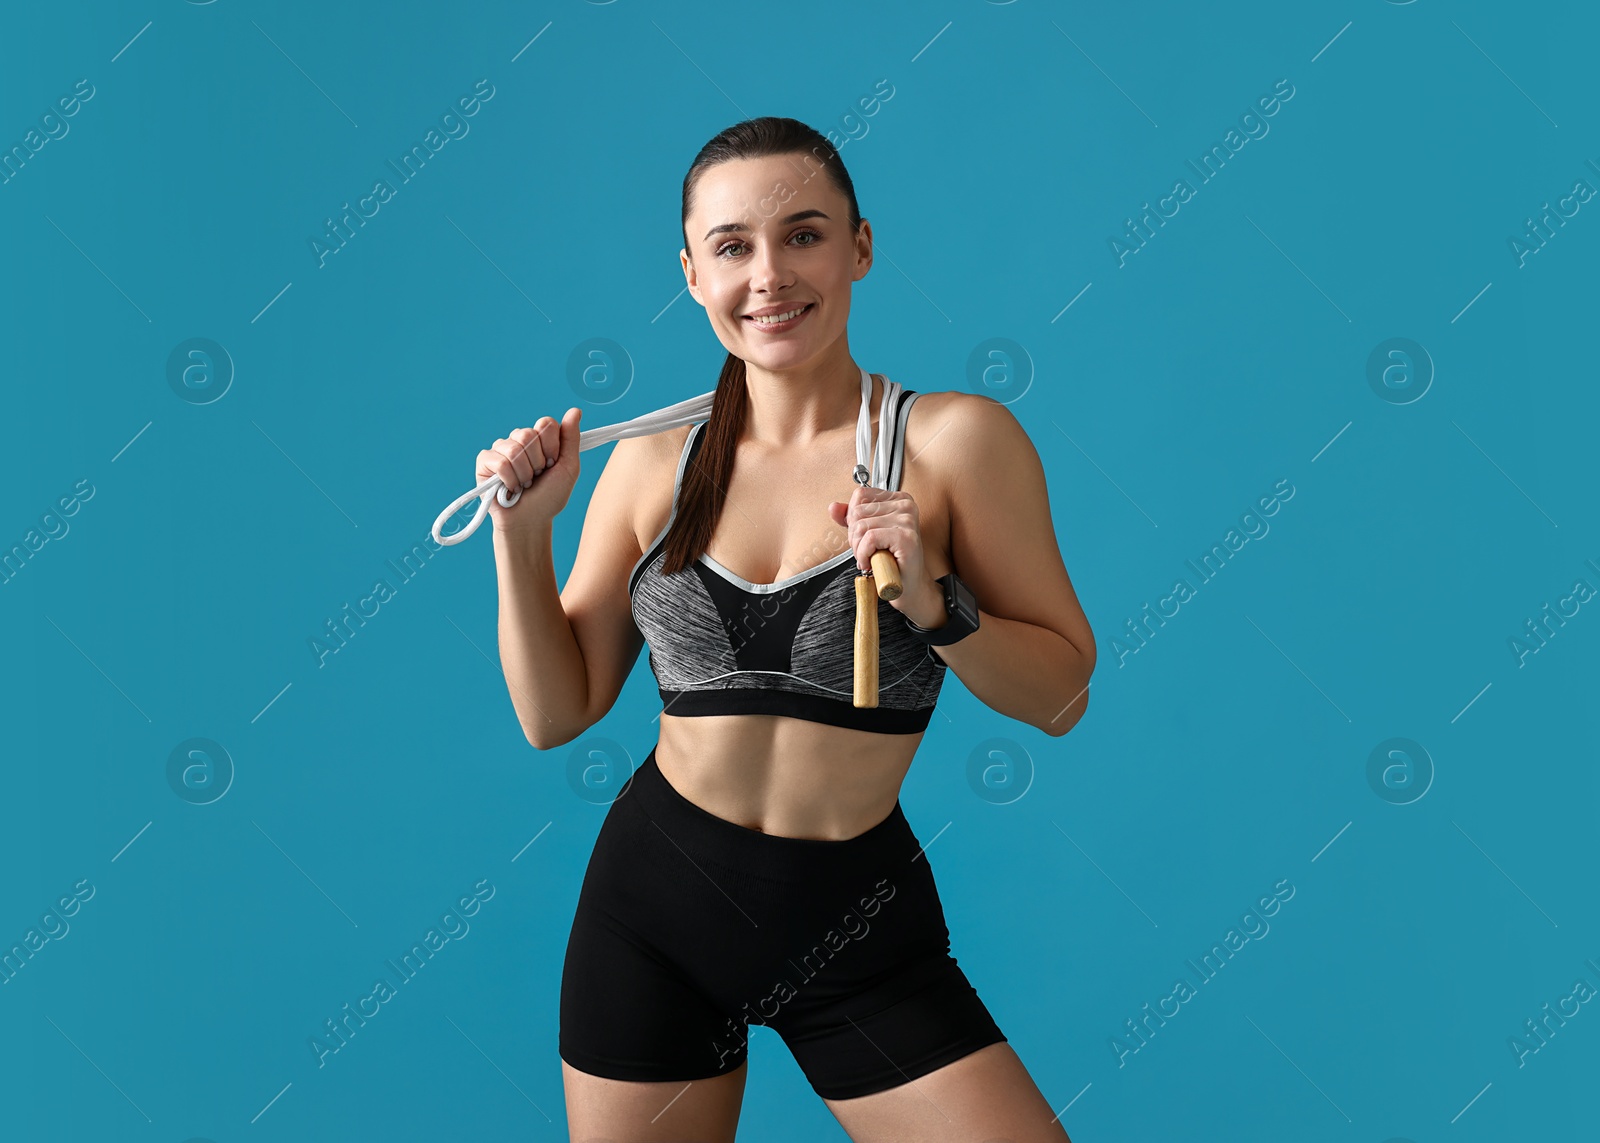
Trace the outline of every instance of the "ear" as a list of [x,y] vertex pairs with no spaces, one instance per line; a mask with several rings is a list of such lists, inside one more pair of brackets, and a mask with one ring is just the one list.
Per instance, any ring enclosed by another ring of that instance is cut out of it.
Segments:
[[693,264],[685,250],[680,249],[680,262],[685,276],[688,289],[695,301],[704,308],[704,303],[698,291],[697,277]]
[[873,238],[871,226],[867,219],[863,217],[860,230],[856,236],[856,264],[854,270],[854,281],[860,281],[871,269],[874,259]]

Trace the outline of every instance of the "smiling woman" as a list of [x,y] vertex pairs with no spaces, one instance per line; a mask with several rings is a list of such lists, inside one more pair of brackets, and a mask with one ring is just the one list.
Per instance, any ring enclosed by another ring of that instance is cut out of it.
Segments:
[[[570,579],[555,597],[546,519],[524,502],[560,505],[576,474],[577,420],[543,421],[482,453],[478,473],[528,493],[494,510],[502,605],[501,658],[512,700],[534,746],[546,750],[579,736],[612,707],[645,640],[663,700],[658,742],[612,802],[595,843],[573,918],[561,980],[559,1046],[572,1138],[734,1139],[748,1068],[744,1026],[771,1027],[855,1143],[896,1138],[1065,1143],[1066,1133],[956,959],[929,859],[898,798],[948,664],[983,702],[1057,735],[1082,716],[1094,642],[1055,548],[1039,460],[1010,412],[986,397],[907,390],[852,359],[847,330],[853,286],[873,267],[873,234],[834,146],[805,123],[771,116],[734,124],[703,146],[684,177],[680,268],[727,355],[703,420],[619,445],[596,486]],[[859,600],[882,628],[883,704],[853,706],[843,682]],[[977,503],[958,475],[975,464],[1004,474],[1002,503]],[[886,550],[900,573],[902,593],[874,604],[867,567]],[[837,918],[854,910],[872,917],[843,956]]]

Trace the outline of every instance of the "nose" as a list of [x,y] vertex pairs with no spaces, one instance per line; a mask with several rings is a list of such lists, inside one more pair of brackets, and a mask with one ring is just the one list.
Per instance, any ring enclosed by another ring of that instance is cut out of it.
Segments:
[[761,243],[750,262],[751,287],[754,292],[776,292],[791,283],[791,275],[787,269],[785,248],[781,244]]

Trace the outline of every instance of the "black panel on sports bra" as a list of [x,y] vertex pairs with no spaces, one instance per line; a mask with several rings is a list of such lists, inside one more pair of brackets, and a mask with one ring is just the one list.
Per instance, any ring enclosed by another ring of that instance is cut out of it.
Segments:
[[[948,665],[910,632],[905,617],[889,603],[878,600],[880,704],[874,708],[854,707],[855,558],[850,548],[810,569],[770,584],[755,584],[737,575],[706,554],[673,576],[660,575],[665,538],[676,516],[684,471],[703,442],[705,421],[691,427],[676,472],[671,514],[665,527],[629,573],[632,615],[649,648],[649,659],[666,714],[685,716],[749,713],[772,714],[884,733],[919,733],[927,727]],[[903,462],[904,428],[917,391],[905,389],[895,418],[892,460],[885,488],[898,490]]]

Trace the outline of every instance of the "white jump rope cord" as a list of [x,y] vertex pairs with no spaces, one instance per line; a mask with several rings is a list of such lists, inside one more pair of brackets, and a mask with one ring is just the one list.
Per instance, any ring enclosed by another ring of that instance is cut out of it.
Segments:
[[[853,476],[858,484],[881,488],[886,484],[890,462],[890,430],[896,421],[902,389],[898,383],[887,380],[880,409],[878,438],[874,455],[870,407],[872,377],[864,368],[861,372],[862,401],[857,428],[857,464]],[[579,452],[626,438],[648,435],[708,419],[716,392],[712,391],[617,424],[582,430],[579,435]],[[472,534],[487,515],[490,496],[496,496],[501,507],[512,507],[520,497],[522,488],[508,489],[498,475],[492,476],[451,502],[437,517],[432,527],[432,538],[443,546],[457,544]],[[444,535],[442,530],[447,521],[476,496],[481,502],[470,521],[455,533]],[[869,473],[867,456],[873,455],[873,464]]]

